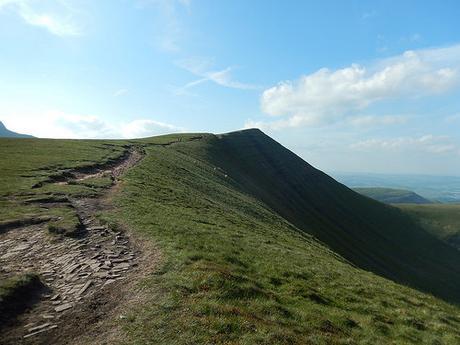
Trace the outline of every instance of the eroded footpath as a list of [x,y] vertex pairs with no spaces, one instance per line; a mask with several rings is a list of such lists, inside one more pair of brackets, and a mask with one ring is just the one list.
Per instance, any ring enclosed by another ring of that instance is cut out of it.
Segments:
[[[31,272],[38,273],[43,286],[39,294],[39,301],[17,319],[15,323],[2,330],[0,344],[46,344],[52,339],[59,339],[59,334],[69,327],[69,322],[85,319],[85,315],[81,316],[82,310],[90,310],[98,314],[97,306],[87,306],[97,299],[101,305],[114,304],[113,297],[104,300],[104,296],[113,296],[113,290],[122,285],[138,268],[141,251],[131,238],[129,233],[101,223],[95,215],[107,208],[107,197],[117,186],[119,177],[142,159],[142,152],[132,149],[114,166],[83,173],[77,173],[65,180],[54,183],[68,183],[74,180],[82,180],[96,176],[110,176],[113,181],[112,186],[97,198],[67,199],[75,209],[81,224],[81,228],[77,237],[55,236],[49,233],[46,222],[14,228],[0,234],[0,278],[7,278],[19,273]],[[67,343],[63,335],[61,343]],[[54,207],[51,202],[47,207]],[[86,320],[91,321],[90,315]]]

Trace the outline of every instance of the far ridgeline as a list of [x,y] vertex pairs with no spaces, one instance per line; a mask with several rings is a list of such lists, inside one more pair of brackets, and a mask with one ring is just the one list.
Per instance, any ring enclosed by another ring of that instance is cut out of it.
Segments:
[[388,188],[375,187],[371,188],[365,187],[366,188],[356,187],[358,188],[353,188],[353,190],[363,195],[371,198],[378,201],[389,204],[432,204],[433,202],[427,199],[416,193],[409,190]]

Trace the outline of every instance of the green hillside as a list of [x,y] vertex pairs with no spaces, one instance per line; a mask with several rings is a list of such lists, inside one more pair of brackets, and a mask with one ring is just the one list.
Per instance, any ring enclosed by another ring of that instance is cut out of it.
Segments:
[[2,159],[0,161],[0,228],[3,223],[14,222],[22,219],[44,215],[47,211],[24,201],[34,198],[38,198],[53,195],[95,195],[96,189],[81,185],[62,186],[46,184],[41,188],[32,188],[48,181],[57,178],[70,169],[80,169],[110,161],[123,154],[125,142],[118,142],[90,140],[19,139],[9,138],[0,138],[0,149]]
[[[138,282],[138,301],[119,314],[107,316],[110,325],[121,327],[120,337],[110,343],[137,344],[458,344],[460,340],[460,308],[436,297],[399,284],[357,267],[363,267],[399,281],[406,282],[449,300],[459,301],[457,262],[459,258],[457,252],[424,232],[399,210],[362,197],[309,165],[259,131],[252,130],[220,136],[210,135],[171,135],[135,141],[99,141],[3,140],[0,153],[9,160],[0,169],[2,210],[0,221],[44,213],[27,205],[27,199],[53,195],[92,196],[100,189],[81,185],[54,185],[46,183],[70,169],[89,167],[120,157],[130,145],[143,146],[146,156],[122,178],[122,184],[114,201],[116,208],[101,215],[109,223],[127,226],[162,251],[162,263]],[[329,248],[315,238],[320,238]]]
[[399,205],[397,206],[406,212],[427,231],[457,248],[460,249],[460,205],[456,204],[444,204],[422,205],[414,205],[409,204],[405,205]]
[[432,203],[430,200],[426,199],[419,195],[411,191],[407,190],[387,188],[373,187],[375,188],[354,188],[352,189],[361,194],[371,198],[375,200],[389,204],[399,204],[403,203],[420,204],[428,204]]

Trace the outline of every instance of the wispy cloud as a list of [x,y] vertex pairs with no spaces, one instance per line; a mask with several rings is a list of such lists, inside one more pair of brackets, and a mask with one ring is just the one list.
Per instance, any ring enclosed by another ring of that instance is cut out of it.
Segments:
[[445,117],[444,121],[447,123],[460,123],[460,113],[459,113],[457,114],[456,114]]
[[356,127],[363,127],[386,126],[390,125],[403,124],[408,121],[409,117],[405,115],[364,115],[362,116],[353,116],[347,119],[347,123],[348,123]]
[[40,27],[57,36],[63,37],[66,36],[79,36],[82,32],[74,20],[71,8],[64,3],[59,1],[46,10],[41,7],[43,3],[31,0],[0,0],[0,10],[10,10],[14,12],[28,24],[34,26]]
[[[375,62],[367,66],[354,64],[343,69],[331,70],[324,68],[294,81],[284,81],[264,91],[261,97],[261,107],[263,112],[270,116],[283,118],[275,121],[269,121],[272,128],[277,128],[322,125],[338,122],[362,112],[372,104],[392,99],[406,99],[441,94],[459,86],[460,82],[460,44],[449,47],[412,51],[408,51],[401,55]],[[379,121],[388,122],[389,118]]]
[[129,91],[128,89],[122,88],[117,90],[113,93],[114,98],[115,97],[120,97],[127,94]]
[[211,60],[199,58],[188,58],[176,62],[178,66],[200,78],[192,81],[177,89],[177,93],[182,93],[188,89],[192,88],[206,82],[211,82],[224,87],[245,90],[254,90],[259,88],[258,86],[237,81],[232,76],[233,67],[227,67],[223,69],[213,69]]
[[375,150],[406,151],[418,150],[423,152],[435,154],[442,154],[460,152],[458,146],[454,143],[451,140],[448,136],[436,136],[430,134],[418,137],[402,137],[382,139],[370,139],[357,142],[350,145],[350,148],[355,150],[375,152]]
[[372,11],[364,12],[361,17],[364,20],[366,20],[376,16],[377,15],[377,11],[375,10],[370,10]]
[[180,17],[184,14],[190,13],[192,0],[144,0],[139,3],[143,9],[144,8],[149,6],[154,8],[156,12],[155,31],[156,31],[154,39],[156,45],[160,50],[171,53],[178,53],[181,49],[181,43],[186,32],[183,26],[183,23]]
[[93,139],[97,138],[116,139],[128,139],[152,136],[176,132],[183,132],[184,128],[151,119],[142,118],[124,122],[106,121],[97,116],[89,115],[72,114],[59,111],[47,111],[39,113],[15,114],[5,116],[1,119],[8,128],[20,132],[31,134],[38,137],[57,138],[72,138]]
[[410,35],[401,37],[400,41],[404,43],[413,43],[420,42],[422,41],[422,37],[419,33],[415,33]]

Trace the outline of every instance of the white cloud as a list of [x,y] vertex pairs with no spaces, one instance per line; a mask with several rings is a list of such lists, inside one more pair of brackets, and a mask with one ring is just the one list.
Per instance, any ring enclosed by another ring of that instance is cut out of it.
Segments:
[[176,132],[183,132],[184,129],[173,125],[156,121],[149,119],[138,119],[127,122],[111,122],[103,120],[97,116],[69,114],[59,111],[45,111],[34,115],[24,114],[13,114],[9,116],[5,116],[1,119],[8,128],[15,131],[45,138],[70,138],[93,139],[97,138],[114,139],[128,139],[152,136]]
[[183,132],[184,128],[180,128],[173,125],[152,120],[146,119],[142,119],[138,120],[135,120],[128,123],[124,124],[121,130],[123,138],[138,138],[164,134],[175,132]]
[[114,97],[120,97],[128,93],[130,91],[127,89],[121,88],[123,89],[120,89],[116,90],[113,94]]
[[357,142],[350,145],[350,149],[361,151],[375,152],[375,150],[396,151],[419,151],[436,154],[452,153],[459,152],[459,147],[451,141],[448,136],[435,136],[430,134],[418,137],[402,137],[383,139],[370,139]]
[[450,47],[412,51],[408,51],[401,55],[379,61],[369,66],[363,66],[355,64],[345,68],[336,70],[321,69],[311,74],[302,76],[298,81],[285,81],[264,91],[261,97],[261,105],[262,111],[270,116],[284,118],[265,124],[273,128],[308,126],[332,123],[345,119],[360,112],[377,102],[393,99],[413,98],[444,93],[458,86],[460,81],[460,44]]
[[178,93],[182,93],[186,90],[208,81],[224,87],[238,89],[249,90],[258,88],[257,86],[240,82],[233,79],[231,73],[234,68],[233,67],[229,67],[219,70],[212,69],[212,63],[209,59],[195,58],[188,58],[176,62],[178,66],[200,78],[191,82],[190,82],[178,89]]
[[81,30],[75,23],[71,12],[71,8],[64,3],[59,1],[54,3],[58,6],[51,6],[52,9],[42,10],[39,9],[42,2],[38,2],[33,0],[0,0],[0,10],[5,9],[9,9],[13,11],[24,20],[27,24],[43,28],[47,30],[51,33],[58,36],[76,36],[81,34]]
[[[269,131],[274,131],[286,128],[291,128],[305,126],[314,126],[327,124],[323,120],[320,115],[305,117],[295,115],[284,119],[273,121],[259,121],[247,120],[244,125],[244,128],[257,128]],[[345,119],[344,123],[359,128],[388,126],[390,125],[403,124],[408,121],[409,117],[404,115],[361,115],[359,116],[350,116]]]
[[348,123],[352,124],[353,126],[360,127],[386,126],[389,125],[402,124],[408,122],[408,116],[400,115],[385,115],[381,116],[377,115],[365,115],[361,116],[354,116],[347,119]]

